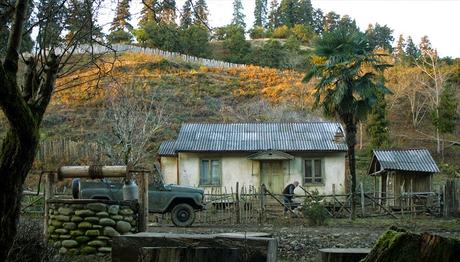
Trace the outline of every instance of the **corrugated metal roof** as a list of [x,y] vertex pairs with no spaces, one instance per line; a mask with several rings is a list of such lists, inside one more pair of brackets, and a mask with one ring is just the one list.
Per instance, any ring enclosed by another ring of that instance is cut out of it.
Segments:
[[374,150],[373,152],[375,156],[380,164],[382,169],[387,170],[395,170],[410,171],[427,172],[434,173],[439,172],[439,168],[432,157],[430,153],[427,149],[408,149],[404,150]]
[[176,155],[175,146],[175,140],[167,140],[169,141],[165,141],[160,145],[159,150],[159,155],[162,156],[174,156]]
[[254,152],[266,150],[293,151],[346,151],[347,148],[345,142],[334,143],[334,135],[339,128],[343,130],[342,126],[338,123],[328,122],[306,122],[302,123],[234,123],[200,124],[195,123],[183,124],[175,145],[176,152],[223,151],[239,151]]

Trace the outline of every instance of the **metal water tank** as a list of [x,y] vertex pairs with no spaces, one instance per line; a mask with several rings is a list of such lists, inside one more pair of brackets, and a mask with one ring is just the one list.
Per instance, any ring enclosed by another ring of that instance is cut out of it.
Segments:
[[126,180],[124,184],[122,189],[123,191],[123,200],[135,200],[139,199],[139,190],[137,185],[134,180]]

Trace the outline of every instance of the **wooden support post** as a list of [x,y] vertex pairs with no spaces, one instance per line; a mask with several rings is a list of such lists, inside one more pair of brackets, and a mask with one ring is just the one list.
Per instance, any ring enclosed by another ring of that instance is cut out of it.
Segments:
[[44,200],[45,204],[44,211],[44,236],[47,241],[48,235],[48,229],[49,211],[49,207],[48,200],[50,200],[54,195],[54,186],[55,174],[50,172],[46,174],[45,181],[45,193]]
[[360,187],[361,197],[361,201],[362,215],[364,218],[365,214],[365,206],[364,191],[363,184],[364,183],[360,182]]
[[236,223],[239,224],[240,224],[240,206],[239,189],[239,182],[236,182],[236,204],[235,202],[236,208]]
[[336,214],[336,191],[335,184],[332,184],[332,188],[333,200],[333,207],[332,214],[334,218]]
[[142,232],[146,232],[148,227],[148,221],[149,211],[148,204],[149,206],[148,195],[148,184],[149,186],[148,177],[148,173],[141,172],[139,176],[139,184],[140,182],[139,189],[139,202],[140,206],[139,215],[139,231]]
[[410,209],[411,217],[412,219],[414,215],[413,213],[414,209],[413,211],[413,180],[411,177],[410,184]]
[[260,211],[259,222],[260,224],[264,223],[264,217],[265,207],[264,203],[265,193],[265,188],[263,184],[262,186],[261,184],[259,193],[260,201]]

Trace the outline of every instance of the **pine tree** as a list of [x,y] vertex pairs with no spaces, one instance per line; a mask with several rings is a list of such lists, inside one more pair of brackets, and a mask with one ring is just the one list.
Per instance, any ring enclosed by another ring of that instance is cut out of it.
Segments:
[[245,18],[243,7],[241,0],[234,0],[233,3],[233,15],[232,24],[242,27],[243,29],[246,27]]
[[312,27],[316,34],[321,35],[324,29],[324,15],[321,9],[317,8],[319,9],[315,9],[313,13],[313,23]]
[[406,54],[405,53],[405,49],[406,45],[405,40],[402,34],[400,34],[400,35],[397,42],[395,47],[394,50],[393,54],[396,59],[400,62],[404,60]]
[[71,42],[83,44],[94,42],[94,39],[100,39],[103,37],[102,28],[96,24],[96,14],[92,13],[94,9],[92,0],[72,0],[69,1],[67,17],[66,16],[67,24],[66,28],[68,32],[65,37],[68,42],[72,41]]
[[434,112],[432,117],[434,126],[438,128],[440,133],[443,134],[451,133],[455,130],[457,121],[459,117],[457,110],[459,103],[456,92],[455,87],[452,83],[447,83],[444,87],[441,93],[440,98],[440,102],[438,106],[438,117]]
[[279,4],[278,0],[271,0],[270,5],[270,9],[268,19],[269,20],[268,23],[269,28],[273,29],[279,26],[280,24],[280,19],[279,12],[278,8]]
[[111,25],[110,31],[112,32],[117,31],[122,31],[126,30],[131,31],[133,27],[132,26],[128,21],[131,17],[129,9],[130,5],[130,0],[118,0],[117,8],[116,9],[116,13]]
[[368,117],[367,132],[370,138],[370,149],[384,148],[388,148],[390,145],[389,126],[389,122],[387,119],[387,104],[383,95],[379,94],[377,97],[377,101],[370,113]]
[[144,5],[143,6],[141,12],[141,18],[139,22],[141,26],[147,23],[152,22],[157,22],[158,20],[159,14],[161,10],[161,6],[159,4],[158,0],[143,0]]
[[267,23],[267,0],[255,0],[255,6],[254,15],[255,19],[254,23],[254,27],[265,27]]
[[392,36],[393,30],[386,25],[382,26],[376,22],[375,26],[369,25],[368,29],[366,31],[366,35],[372,48],[376,49],[379,48],[383,49],[389,52],[393,52],[392,42],[394,41],[394,37]]
[[196,25],[205,26],[203,27],[208,27],[208,14],[209,14],[207,5],[205,0],[197,0],[194,10],[194,18],[193,23]]
[[297,9],[297,15],[296,23],[298,24],[302,24],[309,27],[313,28],[314,25],[313,20],[313,8],[311,2],[311,0],[299,0],[297,4],[296,11]]
[[296,0],[282,0],[279,7],[280,25],[285,25],[291,28],[292,27],[298,22],[297,12],[298,12],[297,8],[298,8]]
[[414,43],[411,37],[409,36],[407,40],[407,42],[405,52],[408,58],[412,60],[413,60],[419,57],[420,55],[420,51],[416,45]]
[[43,0],[38,3],[37,9],[42,11],[36,14],[39,22],[39,27],[38,34],[36,40],[38,45],[42,49],[50,49],[54,47],[58,46],[62,43],[63,39],[60,33],[64,30],[65,8],[60,8],[60,0]]
[[328,13],[327,13],[325,17],[324,18],[323,31],[327,32],[331,32],[335,30],[337,27],[339,23],[340,17],[340,15],[332,11]]
[[175,24],[176,14],[176,1],[174,0],[163,0],[161,7],[160,17],[161,22],[169,24]]
[[183,6],[181,15],[180,24],[182,28],[189,28],[192,24],[193,23],[192,16],[193,12],[192,11],[192,5],[191,1],[193,0],[186,0]]

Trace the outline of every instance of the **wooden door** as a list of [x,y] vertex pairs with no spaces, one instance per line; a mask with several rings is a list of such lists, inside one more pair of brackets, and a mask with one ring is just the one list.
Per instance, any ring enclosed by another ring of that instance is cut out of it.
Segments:
[[284,185],[284,175],[282,165],[282,161],[262,161],[261,164],[261,178],[262,184],[266,185],[267,189],[274,193],[278,194],[282,192]]

